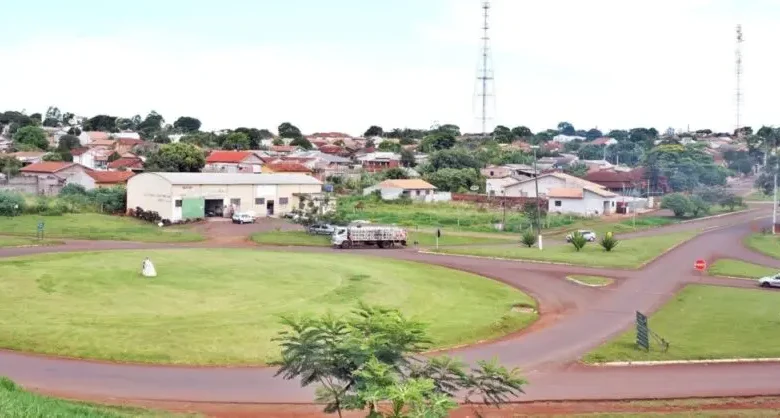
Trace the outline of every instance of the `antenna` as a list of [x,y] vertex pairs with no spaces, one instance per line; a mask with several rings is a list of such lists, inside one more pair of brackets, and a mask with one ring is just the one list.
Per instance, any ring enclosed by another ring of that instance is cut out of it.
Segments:
[[491,95],[488,89],[488,82],[492,82],[494,79],[492,70],[489,67],[491,59],[490,58],[491,52],[490,48],[489,25],[489,13],[491,6],[488,0],[482,1],[483,16],[481,58],[481,63],[478,80],[481,82],[481,89],[479,95],[481,99],[481,116],[480,118],[483,137],[487,136],[488,106],[487,98]]
[[736,87],[736,110],[735,135],[740,136],[741,120],[741,112],[743,97],[741,86],[741,81],[743,68],[742,59],[742,50],[743,36],[741,23],[736,26],[736,40],[735,63]]

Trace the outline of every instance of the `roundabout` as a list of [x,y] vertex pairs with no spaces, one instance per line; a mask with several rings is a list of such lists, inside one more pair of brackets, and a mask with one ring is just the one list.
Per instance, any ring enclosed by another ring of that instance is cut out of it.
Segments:
[[[58,356],[118,362],[189,365],[261,365],[278,359],[279,348],[272,340],[283,328],[280,318],[324,314],[344,315],[361,302],[395,308],[426,325],[436,348],[460,345],[503,336],[535,321],[534,300],[511,286],[468,273],[420,263],[347,255],[257,251],[237,249],[178,249],[174,250],[93,252],[29,256],[0,259],[0,348]],[[141,259],[152,256],[158,276],[149,279],[140,274]]]

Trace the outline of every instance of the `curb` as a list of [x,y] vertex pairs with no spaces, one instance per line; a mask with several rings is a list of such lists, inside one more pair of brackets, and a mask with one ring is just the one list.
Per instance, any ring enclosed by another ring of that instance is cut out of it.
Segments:
[[612,283],[601,285],[587,284],[589,283],[582,282],[578,280],[570,278],[568,275],[565,279],[578,285],[594,288],[598,288],[607,287],[614,283],[616,281],[613,279],[609,279],[612,280]]
[[[425,254],[443,256],[459,257],[494,260],[536,264],[557,265],[564,266],[579,267],[597,269],[612,269],[612,267],[596,266],[587,266],[575,264],[556,262],[538,260],[509,258],[497,257],[481,256],[462,254],[443,253],[430,251],[421,250],[417,253]],[[613,268],[617,270],[624,270],[626,269]]]
[[678,224],[684,224],[702,221],[713,219],[745,213],[758,210],[756,209],[745,209],[737,211],[730,212],[699,218],[682,221],[678,222]]
[[672,365],[686,365],[709,364],[729,364],[752,363],[780,363],[780,358],[737,358],[733,359],[722,359],[700,360],[680,360],[658,361],[637,361],[597,363],[589,364],[590,366],[601,367],[646,367]]

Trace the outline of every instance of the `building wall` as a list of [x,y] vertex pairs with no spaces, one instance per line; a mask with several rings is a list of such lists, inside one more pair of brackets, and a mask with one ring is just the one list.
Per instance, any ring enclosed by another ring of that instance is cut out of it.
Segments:
[[95,189],[96,185],[95,180],[90,176],[81,168],[73,169],[75,168],[70,168],[59,172],[56,174],[62,176],[62,172],[63,173],[67,171],[69,172],[66,177],[66,184],[78,184],[82,186],[87,190]]
[[[604,202],[608,202],[608,210],[606,214],[614,213],[616,205],[615,198],[604,198],[592,192],[585,191],[583,199],[567,198],[550,198],[548,202],[548,211],[552,213],[566,213],[584,216],[600,216],[605,214],[604,209]],[[556,202],[560,202],[562,206],[556,206]]]
[[89,168],[95,168],[94,155],[89,151],[88,151],[80,155],[73,157],[73,162],[77,163]]
[[481,169],[480,171],[483,176],[489,179],[494,179],[499,178],[506,177],[512,174],[512,170],[507,167],[497,166],[499,167],[489,167]]
[[[506,194],[504,195],[511,197],[536,197],[535,186],[535,181],[528,181],[518,185],[510,186],[505,188]],[[566,183],[565,181],[553,176],[540,177],[538,180],[539,194],[543,196],[546,195],[551,188],[559,188],[566,187]]]
[[22,193],[37,195],[53,196],[59,194],[65,184],[63,180],[53,175],[40,175],[36,176],[18,176],[4,180],[0,180],[0,190],[9,191],[14,191]]
[[171,219],[173,214],[173,200],[171,194],[172,185],[166,180],[156,175],[137,175],[129,179],[127,185],[127,205],[128,209],[134,209],[140,207],[145,210],[158,212],[163,219]]

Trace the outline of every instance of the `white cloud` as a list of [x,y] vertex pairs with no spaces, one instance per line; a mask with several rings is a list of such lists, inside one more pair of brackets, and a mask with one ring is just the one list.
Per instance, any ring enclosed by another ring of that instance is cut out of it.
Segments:
[[[169,33],[140,32],[104,38],[66,37],[29,40],[13,47],[0,47],[5,83],[0,92],[0,108],[43,112],[49,104],[84,115],[104,113],[127,117],[154,109],[171,121],[184,114],[199,117],[209,129],[250,126],[274,129],[282,121],[292,121],[305,131],[342,130],[359,135],[370,123],[391,127],[427,127],[435,121],[459,123],[465,130],[478,130],[473,96],[479,45],[480,9],[478,0],[452,0],[440,19],[421,30],[419,42],[396,51],[387,51],[384,62],[368,62],[347,45],[215,45]],[[774,23],[780,14],[772,2],[752,3],[750,11],[735,1],[700,0],[639,2],[614,0],[494,0],[492,30],[496,76],[496,122],[509,125],[526,124],[539,131],[566,119],[578,127],[625,128],[640,126],[729,129],[734,128],[734,25],[742,22],[745,34],[744,123],[754,125],[774,123],[774,101],[780,91],[773,74],[778,63],[771,45],[779,35]]]

